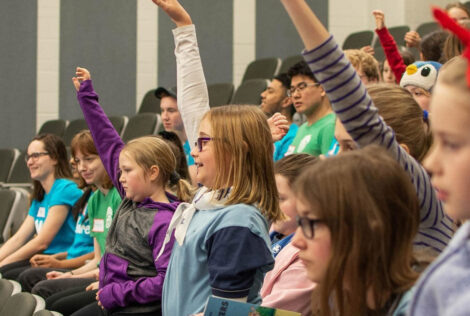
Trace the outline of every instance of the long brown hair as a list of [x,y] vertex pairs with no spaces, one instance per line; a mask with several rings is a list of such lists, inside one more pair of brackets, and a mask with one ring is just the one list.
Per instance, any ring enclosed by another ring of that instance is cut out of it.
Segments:
[[409,92],[405,89],[393,84],[389,84],[382,83],[368,86],[368,92],[377,108],[379,113],[387,124],[394,130],[397,141],[401,144],[405,144],[409,149],[410,155],[418,161],[422,161],[431,146],[432,138],[428,124],[425,120],[422,110]]
[[[418,275],[412,270],[413,256],[412,242],[418,230],[419,216],[419,203],[413,186],[403,168],[379,146],[369,146],[363,149],[345,153],[319,162],[304,172],[294,184],[294,189],[300,199],[309,205],[317,217],[323,220],[330,231],[331,239],[331,254],[324,282],[320,283],[321,315],[332,315],[330,301],[334,298],[334,309],[340,315],[363,315],[376,313],[367,307],[367,293],[371,291],[378,310],[384,307],[392,298],[400,295],[411,288]],[[348,295],[345,287],[352,290],[354,295]]]
[[233,188],[226,203],[227,205],[241,203],[257,205],[263,215],[270,221],[276,221],[283,218],[279,208],[278,198],[273,169],[273,143],[272,138],[265,114],[257,107],[249,105],[231,105],[214,108],[206,113],[203,119],[208,119],[211,124],[214,148],[216,164],[216,177],[213,189]]
[[[55,166],[54,175],[55,179],[64,178],[72,179],[72,174],[68,160],[67,155],[66,147],[63,141],[60,137],[53,134],[40,134],[35,137],[30,141],[39,141],[44,145],[44,150],[48,153],[50,158],[56,160],[57,162]],[[32,200],[42,201],[45,195],[45,191],[40,182],[36,180],[33,180],[33,191],[31,197]]]

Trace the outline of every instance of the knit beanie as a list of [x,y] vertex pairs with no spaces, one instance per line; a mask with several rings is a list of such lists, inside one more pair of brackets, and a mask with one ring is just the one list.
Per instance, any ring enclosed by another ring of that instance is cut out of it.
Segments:
[[438,73],[442,65],[440,63],[432,61],[419,61],[414,63],[407,66],[406,70],[401,79],[400,84],[401,87],[405,87],[411,85],[418,87],[430,92],[435,84],[437,79]]

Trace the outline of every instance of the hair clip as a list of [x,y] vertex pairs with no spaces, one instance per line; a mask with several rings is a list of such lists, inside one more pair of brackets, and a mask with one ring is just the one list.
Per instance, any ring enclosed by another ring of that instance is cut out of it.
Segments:
[[442,28],[447,29],[454,33],[462,42],[465,47],[465,49],[461,56],[467,59],[468,63],[466,76],[467,78],[467,85],[470,89],[470,31],[464,28],[451,18],[449,16],[445,11],[438,7],[434,6],[433,5],[432,10],[435,19],[441,24]]

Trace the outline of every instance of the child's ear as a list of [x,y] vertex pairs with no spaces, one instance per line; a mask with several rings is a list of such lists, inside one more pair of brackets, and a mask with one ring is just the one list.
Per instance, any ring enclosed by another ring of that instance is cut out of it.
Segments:
[[160,171],[159,172],[159,167],[155,165],[154,165],[150,167],[149,175],[150,181],[154,181],[158,179]]

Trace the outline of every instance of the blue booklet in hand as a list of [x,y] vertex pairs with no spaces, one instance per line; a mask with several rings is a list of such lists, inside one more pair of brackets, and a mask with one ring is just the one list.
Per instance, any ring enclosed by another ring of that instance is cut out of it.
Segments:
[[211,296],[208,300],[204,312],[204,316],[300,316],[300,313],[288,311],[246,303]]

